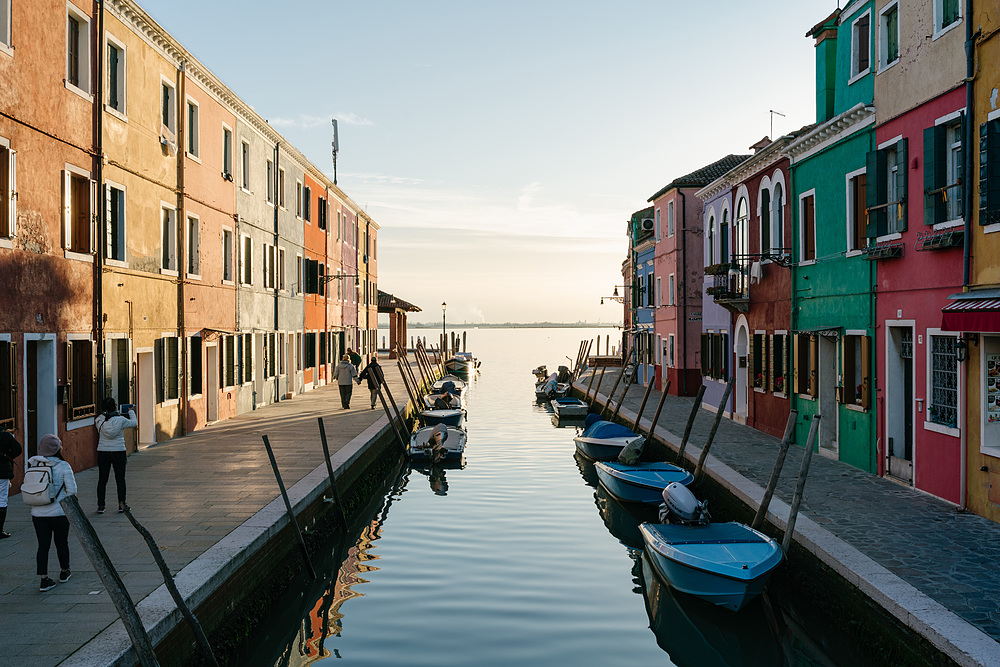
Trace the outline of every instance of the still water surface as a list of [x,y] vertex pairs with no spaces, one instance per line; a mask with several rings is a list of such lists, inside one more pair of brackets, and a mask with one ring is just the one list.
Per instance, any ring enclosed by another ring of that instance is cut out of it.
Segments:
[[756,602],[735,617],[670,592],[644,564],[632,514],[599,491],[591,467],[574,458],[573,427],[555,427],[549,406],[534,402],[532,368],[545,363],[551,371],[575,357],[581,340],[602,336],[620,337],[615,329],[490,329],[468,331],[469,349],[482,360],[481,372],[467,389],[468,442],[464,469],[406,470],[374,508],[370,525],[355,544],[333,546],[327,580],[310,586],[266,623],[268,630],[240,664],[279,665],[321,664],[445,666],[450,665],[763,665],[800,664],[830,664],[796,647],[783,649],[774,638],[764,605]]

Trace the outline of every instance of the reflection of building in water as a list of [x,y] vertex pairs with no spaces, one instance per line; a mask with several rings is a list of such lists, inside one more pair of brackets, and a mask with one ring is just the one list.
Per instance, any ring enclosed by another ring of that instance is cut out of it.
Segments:
[[329,635],[339,635],[342,630],[341,620],[344,615],[339,611],[342,604],[351,598],[363,596],[363,593],[353,590],[355,585],[369,582],[360,575],[379,569],[368,562],[379,559],[377,555],[370,553],[376,540],[380,537],[384,516],[378,516],[362,532],[355,546],[350,548],[332,584],[315,603],[302,622],[293,644],[287,647],[285,659],[277,662],[289,665],[308,665],[322,658],[329,657],[332,653],[323,645]]

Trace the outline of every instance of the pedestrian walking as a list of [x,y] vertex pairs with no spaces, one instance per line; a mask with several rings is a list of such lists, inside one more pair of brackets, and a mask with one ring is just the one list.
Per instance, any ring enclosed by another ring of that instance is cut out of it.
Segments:
[[55,499],[49,504],[31,506],[31,513],[38,544],[36,556],[37,573],[40,577],[40,591],[44,592],[53,589],[56,584],[48,575],[48,564],[49,550],[54,538],[57,555],[60,567],[59,582],[65,584],[71,577],[69,548],[68,544],[69,522],[59,502],[64,498],[77,493],[77,487],[72,468],[63,458],[61,452],[62,443],[56,435],[46,434],[39,441],[37,450],[39,454],[28,460],[29,465],[47,465],[51,467],[51,484],[55,492]]
[[363,360],[360,354],[354,352],[352,348],[347,348],[346,351],[352,364],[354,364],[356,368],[360,366]]
[[334,371],[333,377],[337,380],[343,409],[349,409],[353,388],[353,382],[357,381],[359,382],[357,369],[353,363],[351,363],[349,354],[345,353]]
[[371,401],[371,408],[373,411],[376,407],[376,402],[378,398],[379,388],[383,381],[383,373],[381,368],[375,355],[370,355],[368,364],[358,378],[367,380]]
[[10,482],[14,477],[14,460],[21,455],[21,447],[10,431],[0,431],[0,539],[7,538],[11,535],[3,530],[7,512]]
[[97,512],[102,515],[105,511],[106,490],[112,467],[114,470],[118,503],[118,512],[123,513],[127,507],[126,502],[126,476],[127,454],[124,436],[125,428],[137,428],[137,419],[131,405],[123,405],[121,412],[114,399],[107,396],[102,405],[104,412],[96,418],[95,424],[98,434],[97,459],[99,471],[97,486]]

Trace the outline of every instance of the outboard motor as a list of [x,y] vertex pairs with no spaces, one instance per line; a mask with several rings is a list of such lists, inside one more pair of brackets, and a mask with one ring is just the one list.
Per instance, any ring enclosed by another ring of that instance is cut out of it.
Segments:
[[664,502],[659,509],[659,518],[662,523],[691,526],[708,525],[710,520],[706,501],[699,502],[690,490],[685,486],[676,482],[672,482],[664,488],[662,495]]
[[536,381],[540,383],[545,381],[548,375],[547,369],[545,365],[541,365],[532,371],[536,378]]
[[570,378],[570,369],[565,366],[558,366],[558,374],[557,381],[560,383],[568,383]]

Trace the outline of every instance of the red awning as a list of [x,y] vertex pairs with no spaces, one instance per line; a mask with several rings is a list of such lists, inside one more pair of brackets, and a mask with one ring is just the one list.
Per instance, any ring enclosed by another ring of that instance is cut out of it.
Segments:
[[1000,298],[966,298],[957,300],[947,305],[942,308],[942,329],[949,331],[992,332],[1000,332]]

